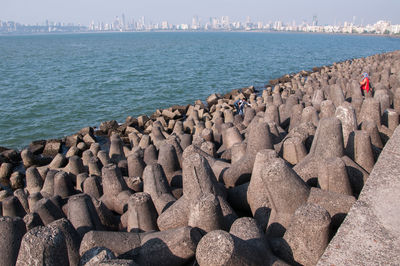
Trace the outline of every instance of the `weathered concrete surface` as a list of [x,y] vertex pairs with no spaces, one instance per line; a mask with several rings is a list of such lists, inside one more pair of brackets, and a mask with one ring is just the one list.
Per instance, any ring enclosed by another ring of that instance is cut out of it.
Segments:
[[362,191],[358,200],[352,207],[345,220],[332,240],[317,265],[398,265],[400,260],[400,210],[399,206],[400,198],[400,167],[398,167],[400,160],[400,127],[397,127],[393,135],[387,143]]

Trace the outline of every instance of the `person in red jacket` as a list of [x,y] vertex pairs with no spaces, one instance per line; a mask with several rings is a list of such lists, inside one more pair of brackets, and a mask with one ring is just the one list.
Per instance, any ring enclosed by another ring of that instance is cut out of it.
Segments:
[[364,96],[369,93],[370,89],[370,83],[368,73],[363,73],[363,77],[361,82],[360,82],[362,95]]

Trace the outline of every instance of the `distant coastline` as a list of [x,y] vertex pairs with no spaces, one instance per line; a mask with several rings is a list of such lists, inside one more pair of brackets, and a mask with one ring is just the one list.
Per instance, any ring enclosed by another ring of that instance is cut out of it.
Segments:
[[140,31],[74,31],[70,32],[70,31],[61,32],[57,31],[49,32],[26,32],[22,33],[18,32],[14,32],[4,33],[0,32],[0,37],[7,36],[24,36],[57,35],[63,35],[86,34],[116,34],[149,33],[257,33],[280,34],[307,34],[316,35],[355,36],[378,37],[400,38],[400,34],[385,34],[363,33],[354,33],[332,32],[316,32],[294,31],[282,31],[260,30],[197,30],[144,30]]

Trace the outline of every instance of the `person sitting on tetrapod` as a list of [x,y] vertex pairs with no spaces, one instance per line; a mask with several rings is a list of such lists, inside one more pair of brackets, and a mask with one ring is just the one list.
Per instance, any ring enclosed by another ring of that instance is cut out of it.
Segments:
[[362,74],[362,80],[360,82],[360,86],[361,84],[360,88],[363,96],[365,96],[369,95],[370,87],[370,83],[368,73],[367,74],[366,72]]
[[234,105],[238,114],[243,115],[244,113],[244,108],[247,104],[247,106],[251,106],[251,104],[249,104],[246,100],[246,98],[242,98],[244,99],[240,99],[236,101],[235,101]]

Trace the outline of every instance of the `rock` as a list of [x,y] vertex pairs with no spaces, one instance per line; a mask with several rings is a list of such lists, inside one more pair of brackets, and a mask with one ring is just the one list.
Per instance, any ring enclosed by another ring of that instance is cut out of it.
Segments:
[[109,121],[106,121],[101,123],[99,128],[100,130],[103,134],[107,134],[112,130],[116,130],[118,127],[119,126],[117,121],[113,120]]
[[212,194],[204,194],[196,201],[192,202],[188,218],[188,225],[194,228],[199,228],[205,232],[209,232],[215,230],[224,229],[224,219],[221,207],[219,202],[216,196]]
[[264,184],[264,179],[263,175],[264,169],[270,163],[268,162],[278,157],[277,153],[271,149],[266,149],[257,153],[252,174],[248,188],[247,195],[247,200],[251,209],[253,216],[257,221],[260,227],[264,230],[266,229],[271,210],[271,205],[268,197],[268,193],[267,188]]
[[79,263],[80,258],[79,254],[80,238],[77,232],[69,221],[69,220],[63,218],[53,222],[48,225],[51,228],[57,229],[61,230],[64,235],[68,253],[69,263],[71,265],[78,265]]
[[141,234],[137,233],[129,232],[123,232],[101,231],[91,231],[85,234],[80,245],[79,254],[83,257],[88,251],[92,250],[97,247],[102,247],[106,248],[118,256],[123,255],[130,257],[134,255],[133,252],[137,252],[134,250],[141,246]]
[[172,194],[171,190],[169,186],[162,167],[158,164],[151,164],[147,165],[143,173],[143,191],[150,195],[158,214],[159,215],[172,204],[176,201],[176,200]]
[[84,194],[79,194],[73,196],[69,198],[68,203],[68,218],[74,227],[81,238],[88,232],[91,230],[99,230],[103,229],[103,228],[92,201],[88,195]]
[[36,212],[40,217],[44,224],[46,225],[54,221],[65,217],[61,209],[50,199],[43,198],[36,202],[32,208],[30,208],[32,212]]
[[318,182],[320,185],[321,189],[347,195],[352,196],[353,194],[349,178],[347,172],[345,163],[339,158],[328,158],[323,161],[319,164],[318,173]]
[[23,219],[25,223],[26,229],[28,231],[38,226],[44,226],[44,225],[40,217],[37,213],[33,212],[26,214],[25,217]]
[[[186,227],[182,227],[165,231],[151,233],[144,236],[141,242],[141,247],[135,260],[140,265],[183,265],[194,257],[197,244],[203,235],[196,228]],[[157,257],[153,255],[157,253]]]
[[326,191],[316,188],[311,188],[310,194],[307,202],[316,204],[327,210],[331,217],[331,223],[332,233],[334,234],[345,218],[350,209],[357,200],[352,196],[341,194],[334,192]]
[[64,265],[69,266],[68,251],[64,234],[59,228],[38,226],[26,233],[22,239],[21,245],[16,263],[16,265],[50,265],[48,266],[56,265],[60,266]]
[[30,193],[40,192],[40,189],[41,191],[43,185],[43,181],[36,167],[31,167],[27,169],[26,174],[26,185],[27,189],[29,192]]
[[50,140],[46,141],[46,144],[42,154],[44,155],[42,156],[54,157],[60,152],[61,148],[61,146],[62,142],[59,140]]
[[1,245],[0,265],[15,265],[18,255],[22,239],[26,231],[25,224],[21,218],[0,217],[0,247]]
[[216,230],[210,232],[201,239],[196,250],[196,259],[200,266],[203,265],[262,265],[263,263],[262,259],[254,248],[254,247],[248,244],[243,240],[223,230]]
[[284,238],[291,250],[295,262],[305,265],[316,265],[316,264],[323,253],[329,242],[329,227],[331,220],[329,213],[324,208],[312,203],[307,203],[297,208],[290,226],[284,236]]
[[130,196],[128,203],[128,211],[127,209],[128,215],[127,228],[128,232],[144,232],[149,231],[158,230],[157,223],[157,212],[155,208],[152,200],[150,194],[144,192],[140,192],[134,194]]
[[98,265],[104,261],[106,261],[110,259],[114,259],[116,258],[112,251],[106,248],[102,247],[96,247],[89,250],[85,253],[82,255],[79,266],[94,266]]

